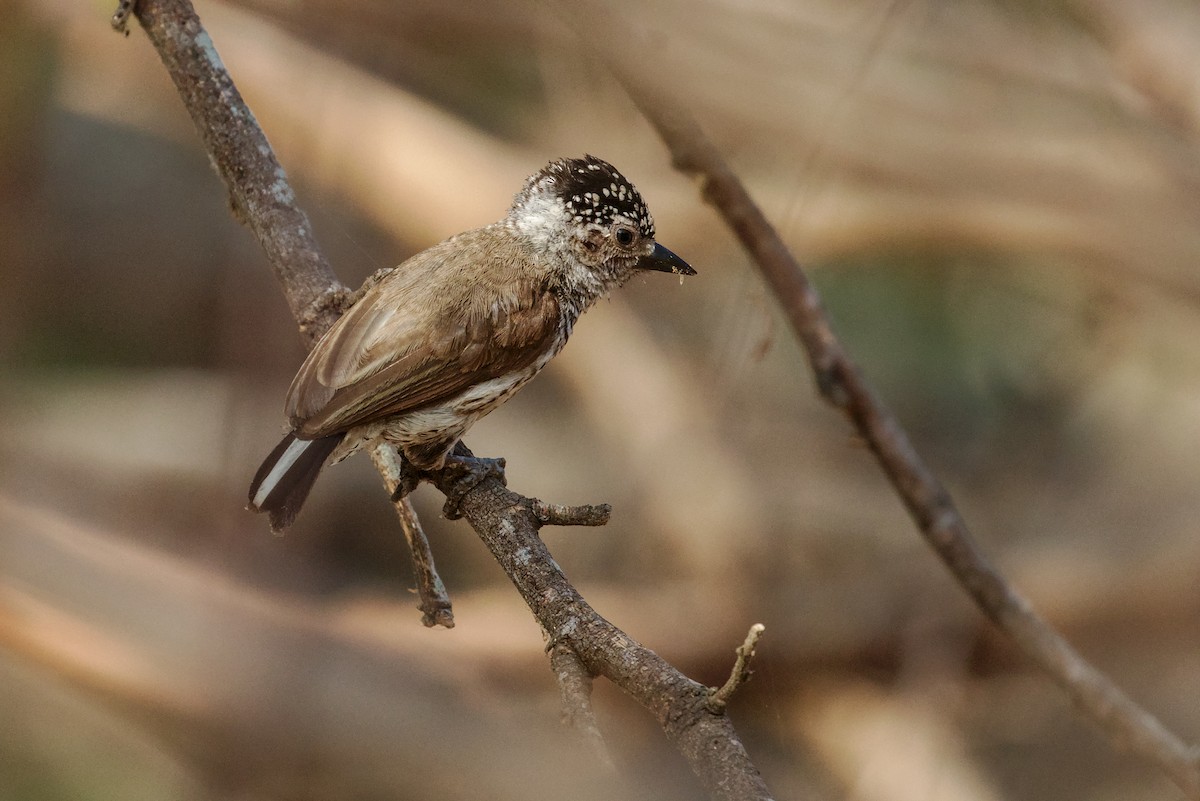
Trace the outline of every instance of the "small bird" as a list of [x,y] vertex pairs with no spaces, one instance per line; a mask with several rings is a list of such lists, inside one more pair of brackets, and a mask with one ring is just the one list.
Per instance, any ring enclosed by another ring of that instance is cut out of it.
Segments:
[[362,446],[380,437],[399,448],[411,471],[436,471],[457,460],[466,472],[477,475],[480,461],[451,453],[470,426],[514,395],[563,348],[579,316],[596,301],[642,270],[695,275],[688,263],[655,241],[654,222],[638,190],[609,163],[593,156],[553,161],[526,180],[503,220],[450,238],[415,255],[383,276],[332,326],[311,351],[290,386],[284,409],[292,429],[257,470],[249,490],[250,510],[268,513],[273,532],[291,525],[323,465],[340,461]]

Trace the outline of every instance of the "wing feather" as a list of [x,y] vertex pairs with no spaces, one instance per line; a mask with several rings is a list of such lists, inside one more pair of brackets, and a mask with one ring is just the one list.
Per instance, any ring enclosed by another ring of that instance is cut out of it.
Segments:
[[[553,294],[529,282],[509,281],[501,263],[471,270],[468,281],[439,267],[462,248],[449,241],[421,253],[392,272],[370,291],[330,329],[306,359],[290,388],[285,410],[299,434],[307,438],[325,436],[398,414],[447,401],[473,385],[531,366],[551,345],[559,329],[559,304]],[[531,289],[515,293],[510,287],[524,284]],[[494,282],[481,279],[487,275],[497,276]]]

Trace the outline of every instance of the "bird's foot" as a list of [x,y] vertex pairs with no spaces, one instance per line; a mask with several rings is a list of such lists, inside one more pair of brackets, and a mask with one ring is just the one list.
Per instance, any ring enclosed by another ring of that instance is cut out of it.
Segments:
[[394,504],[408,495],[417,488],[423,476],[422,472],[406,458],[401,457],[400,462],[399,480],[396,487],[391,496],[391,500]]
[[503,484],[507,484],[504,470],[506,462],[503,458],[494,459],[460,455],[456,453],[447,458],[445,469],[451,480],[450,485],[446,493],[447,499],[443,509],[443,514],[447,519],[454,520],[462,517],[460,505],[464,496],[485,480],[492,477],[496,478]]

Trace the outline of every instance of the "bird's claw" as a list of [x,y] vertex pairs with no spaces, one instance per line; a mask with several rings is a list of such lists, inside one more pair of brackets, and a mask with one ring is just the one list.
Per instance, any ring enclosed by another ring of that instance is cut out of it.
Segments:
[[505,469],[506,462],[504,458],[496,458],[466,457],[455,454],[447,460],[445,469],[450,477],[450,485],[446,494],[447,499],[443,509],[443,514],[446,519],[454,520],[462,517],[460,506],[465,495],[485,480],[493,477],[506,485]]
[[390,498],[393,503],[398,502],[416,489],[422,478],[422,472],[405,458],[401,458],[400,465],[399,479],[397,485]]

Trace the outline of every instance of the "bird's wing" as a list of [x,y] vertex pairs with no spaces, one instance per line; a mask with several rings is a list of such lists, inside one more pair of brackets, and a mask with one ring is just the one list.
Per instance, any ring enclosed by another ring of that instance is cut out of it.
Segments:
[[[371,290],[326,333],[303,364],[290,388],[285,410],[299,433],[306,438],[325,436],[384,418],[448,400],[474,385],[532,365],[549,347],[559,328],[559,304],[553,294],[530,286],[518,290],[479,279],[488,271],[475,269],[465,276],[410,263],[400,267]],[[414,258],[445,259],[450,251],[436,247]]]

